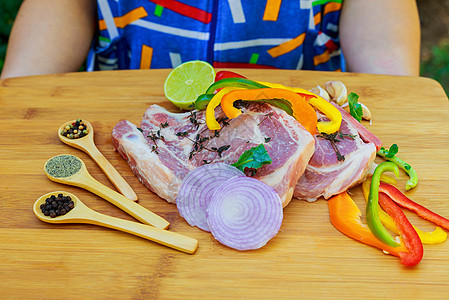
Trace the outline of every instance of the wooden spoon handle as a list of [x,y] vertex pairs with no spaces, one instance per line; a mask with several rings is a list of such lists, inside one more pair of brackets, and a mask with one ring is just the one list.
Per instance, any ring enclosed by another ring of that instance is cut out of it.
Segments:
[[95,179],[87,173],[83,176],[78,178],[77,185],[78,186],[88,190],[101,197],[129,214],[143,223],[159,228],[164,229],[169,228],[167,227],[171,224],[163,218],[147,209],[135,202],[131,201],[125,197],[121,194],[113,190],[102,184]]
[[153,227],[139,223],[121,219],[109,216],[90,210],[90,213],[85,216],[87,217],[85,220],[89,219],[88,223],[103,226],[132,234],[169,247],[192,255],[196,250],[198,246],[198,242],[196,239],[173,232]]
[[135,192],[113,166],[94,145],[93,147],[85,148],[86,152],[91,156],[100,167],[113,184],[124,196],[133,201],[136,201],[138,198]]

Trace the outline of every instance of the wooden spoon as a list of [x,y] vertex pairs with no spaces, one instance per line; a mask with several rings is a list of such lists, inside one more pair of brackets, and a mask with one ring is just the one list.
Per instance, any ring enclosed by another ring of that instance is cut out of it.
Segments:
[[[68,192],[62,191],[54,191],[46,194],[37,199],[33,208],[35,215],[42,221],[50,223],[84,223],[107,227],[129,233],[175,249],[186,253],[193,254],[196,250],[198,246],[198,240],[173,232],[131,221],[121,219],[105,215],[97,212],[89,208],[79,199],[74,195]],[[43,214],[40,205],[45,203],[46,199],[52,195],[56,196],[61,193],[65,196],[70,196],[75,205],[70,211],[63,215],[52,218]]]
[[60,140],[64,143],[71,146],[81,150],[85,152],[92,157],[99,166],[114,185],[123,195],[131,200],[136,201],[138,198],[136,194],[130,186],[106,158],[102,154],[95,145],[94,140],[94,131],[93,127],[89,121],[83,120],[89,132],[86,136],[79,138],[75,139],[71,139],[64,136],[61,133],[67,125],[74,123],[77,120],[70,121],[63,124],[58,130],[58,135]]
[[83,161],[78,157],[68,154],[53,156],[45,163],[44,170],[45,173],[50,180],[60,183],[76,186],[88,190],[113,204],[142,222],[160,228],[165,229],[169,227],[169,222],[135,202],[130,200],[119,193],[100,183],[90,175]]

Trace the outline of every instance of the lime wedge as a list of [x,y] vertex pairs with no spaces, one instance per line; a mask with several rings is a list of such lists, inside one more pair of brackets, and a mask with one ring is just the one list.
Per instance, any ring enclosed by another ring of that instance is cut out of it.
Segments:
[[164,90],[166,98],[179,108],[186,110],[192,110],[194,107],[194,103],[198,96],[204,93],[207,89],[215,80],[215,70],[210,64],[204,61],[196,60],[192,61],[189,61],[182,64],[173,69],[167,77],[164,86]]

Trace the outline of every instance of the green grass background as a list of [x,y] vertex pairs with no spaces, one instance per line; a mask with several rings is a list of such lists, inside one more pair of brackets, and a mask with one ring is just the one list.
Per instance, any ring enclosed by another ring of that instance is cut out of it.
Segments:
[[9,35],[14,20],[18,10],[23,0],[7,0],[5,1],[0,1],[0,73],[2,69],[4,62],[4,58],[6,53],[6,49]]
[[[438,81],[443,87],[449,96],[449,40],[444,40],[440,44],[432,46],[431,50],[432,54],[431,56],[421,63],[421,76],[429,77]],[[5,1],[0,1],[0,73],[3,67],[7,44],[12,25],[22,0],[7,0]]]

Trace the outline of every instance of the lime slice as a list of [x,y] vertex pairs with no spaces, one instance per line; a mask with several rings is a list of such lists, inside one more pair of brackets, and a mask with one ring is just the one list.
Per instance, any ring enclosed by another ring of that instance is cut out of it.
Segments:
[[173,69],[167,77],[164,86],[164,90],[166,98],[179,108],[186,110],[192,110],[194,107],[194,103],[198,96],[204,93],[207,89],[215,80],[215,70],[210,64],[204,61],[197,60],[193,61],[189,61],[182,64]]

